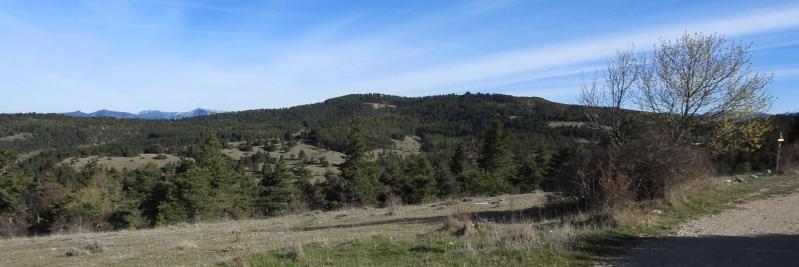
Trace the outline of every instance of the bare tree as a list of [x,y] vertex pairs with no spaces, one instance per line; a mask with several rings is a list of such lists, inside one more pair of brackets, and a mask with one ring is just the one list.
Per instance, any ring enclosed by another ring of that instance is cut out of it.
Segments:
[[628,141],[633,127],[634,113],[625,109],[635,94],[636,84],[643,69],[640,60],[635,57],[632,49],[617,51],[616,59],[608,61],[606,68],[601,74],[595,73],[590,84],[583,83],[579,101],[586,107],[587,116],[595,128],[606,129],[607,137],[612,144],[620,146]]
[[[760,137],[766,130],[763,126],[768,125],[757,119],[758,115],[766,111],[772,101],[765,88],[772,80],[771,75],[756,73],[752,75],[749,53],[749,47],[735,42],[728,44],[722,35],[686,34],[678,40],[663,42],[655,49],[651,56],[651,62],[641,69],[640,82],[640,94],[637,101],[642,110],[657,114],[655,118],[660,130],[667,133],[677,141],[723,146],[722,142],[734,137],[738,142],[732,147],[739,148]],[[744,133],[751,136],[731,136]]]

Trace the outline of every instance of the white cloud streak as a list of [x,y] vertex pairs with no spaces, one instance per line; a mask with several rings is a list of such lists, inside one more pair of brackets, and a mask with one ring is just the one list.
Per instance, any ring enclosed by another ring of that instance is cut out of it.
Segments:
[[400,88],[393,91],[404,94],[441,88],[468,87],[477,84],[487,85],[480,81],[493,80],[499,84],[503,83],[503,77],[527,73],[535,77],[539,72],[554,68],[599,60],[610,57],[618,49],[642,44],[647,45],[655,43],[659,39],[674,39],[687,32],[722,33],[731,37],[745,36],[780,30],[799,26],[799,6],[775,10],[760,11],[756,13],[743,14],[688,24],[677,24],[648,28],[634,32],[596,38],[585,39],[481,56],[455,63],[420,69],[410,72],[361,82],[351,86],[387,89]]

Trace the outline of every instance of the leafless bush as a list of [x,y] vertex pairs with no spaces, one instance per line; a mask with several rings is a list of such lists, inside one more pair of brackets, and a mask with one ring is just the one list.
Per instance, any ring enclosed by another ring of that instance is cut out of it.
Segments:
[[8,216],[0,216],[0,237],[9,237],[22,236],[26,234],[28,225],[27,217],[27,213],[23,212],[16,212],[18,213]]
[[613,208],[624,206],[636,201],[663,198],[671,190],[690,181],[699,180],[709,177],[708,166],[712,166],[702,149],[674,142],[669,136],[650,132],[648,139],[636,139],[621,147],[609,148],[591,160],[584,160],[578,164],[570,193],[592,207]]
[[476,229],[474,221],[474,213],[468,203],[459,202],[456,208],[456,213],[447,217],[444,221],[442,226],[441,231],[451,232],[457,236],[464,236],[472,234]]
[[709,178],[711,174],[709,169],[712,165],[706,152],[701,148],[680,143],[672,139],[668,136],[657,133],[650,133],[646,139],[637,140],[621,150],[619,157],[622,167],[632,178],[637,200],[647,199],[662,198],[668,190],[687,182]]
[[392,192],[390,192],[386,194],[385,199],[385,204],[389,211],[388,215],[393,215],[397,213],[398,212],[402,205],[402,200],[400,196]]

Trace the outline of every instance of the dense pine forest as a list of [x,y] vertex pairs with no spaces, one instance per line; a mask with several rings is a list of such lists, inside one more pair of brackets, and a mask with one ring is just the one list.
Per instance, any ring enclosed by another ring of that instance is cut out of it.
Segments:
[[[392,202],[417,203],[462,196],[487,195],[564,189],[573,173],[576,159],[599,148],[606,142],[600,128],[589,125],[584,107],[551,102],[540,98],[468,93],[462,95],[447,95],[414,98],[372,94],[342,96],[319,103],[281,109],[252,110],[176,120],[153,120],[94,118],[75,118],[54,114],[22,114],[0,115],[0,196],[0,236],[142,228],[184,222],[265,217],[316,209],[326,210],[355,206],[383,206]],[[776,146],[771,144],[782,130],[792,144],[799,133],[799,116],[777,115],[770,118],[774,131],[763,137],[765,145],[754,151],[718,153],[711,156],[719,174],[756,172],[773,168]],[[137,157],[143,154],[179,156],[178,161],[160,165],[144,164],[138,168],[110,168],[98,163],[97,157]],[[299,144],[343,154],[343,163],[329,163],[324,159],[284,153]],[[394,142],[412,136],[418,139],[421,147],[418,153],[404,154],[391,152],[369,153],[375,149],[390,148]],[[63,162],[97,155],[80,168]],[[222,152],[226,148],[251,152],[235,159]],[[324,170],[322,177],[311,174],[310,166]],[[285,152],[275,157],[272,151]]]

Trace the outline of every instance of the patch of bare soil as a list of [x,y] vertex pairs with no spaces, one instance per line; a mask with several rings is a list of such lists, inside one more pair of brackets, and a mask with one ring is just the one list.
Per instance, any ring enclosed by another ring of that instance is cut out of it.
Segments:
[[652,239],[643,242],[615,261],[614,265],[625,266],[799,266],[799,192],[790,195],[751,202],[741,205],[740,208],[726,211],[719,214],[710,215],[683,225],[675,236]]

